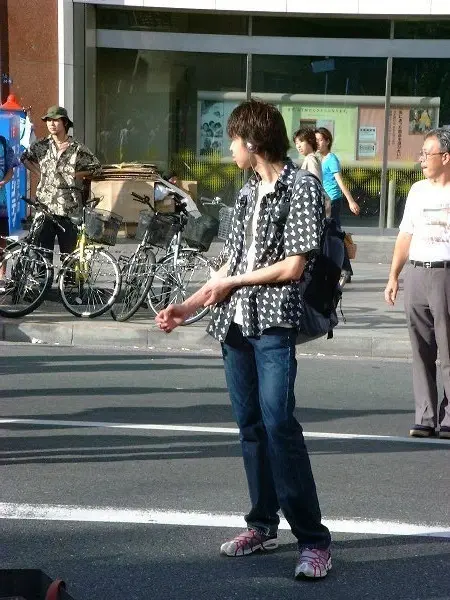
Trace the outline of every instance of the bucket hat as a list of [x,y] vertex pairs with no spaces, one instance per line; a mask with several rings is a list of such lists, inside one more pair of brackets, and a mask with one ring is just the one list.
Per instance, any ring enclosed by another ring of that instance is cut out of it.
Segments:
[[41,119],[45,121],[49,119],[56,119],[63,118],[67,119],[69,127],[73,127],[73,122],[68,116],[67,110],[63,107],[55,105],[49,107],[46,114]]

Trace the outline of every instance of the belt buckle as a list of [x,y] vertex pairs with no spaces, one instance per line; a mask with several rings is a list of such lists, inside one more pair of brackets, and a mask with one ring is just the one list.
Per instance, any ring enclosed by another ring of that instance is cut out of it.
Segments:
[[431,268],[432,267],[432,263],[428,261],[423,263],[423,267],[427,268]]

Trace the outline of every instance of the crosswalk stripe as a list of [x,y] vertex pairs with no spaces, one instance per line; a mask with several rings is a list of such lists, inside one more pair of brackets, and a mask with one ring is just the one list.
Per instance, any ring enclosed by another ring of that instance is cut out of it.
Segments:
[[[0,519],[56,521],[67,521],[109,523],[150,524],[163,525],[232,528],[241,528],[246,526],[242,515],[221,513],[210,513],[191,511],[177,511],[146,509],[134,509],[103,507],[86,507],[67,505],[0,503]],[[323,521],[334,533],[365,534],[407,536],[429,536],[439,538],[450,538],[450,529],[443,526],[405,523],[393,521],[350,519],[325,519]],[[289,529],[289,524],[281,518],[280,529]]]
[[[84,428],[98,428],[142,430],[176,431],[190,433],[213,433],[220,434],[237,435],[239,432],[237,428],[227,427],[179,425],[170,424],[122,423],[89,421],[67,420],[39,419],[19,418],[0,418],[0,425],[21,425],[42,426]],[[317,439],[359,440],[389,442],[419,444],[427,444],[450,445],[450,439],[424,438],[416,438],[397,436],[365,434],[357,434],[326,432],[308,432],[304,431],[304,438]]]

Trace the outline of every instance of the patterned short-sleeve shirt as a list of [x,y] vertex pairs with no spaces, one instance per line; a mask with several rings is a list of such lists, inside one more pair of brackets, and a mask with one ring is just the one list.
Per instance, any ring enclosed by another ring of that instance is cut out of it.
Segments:
[[[320,249],[320,243],[325,221],[323,188],[316,178],[298,169],[291,160],[287,159],[284,168],[275,184],[274,192],[263,197],[256,227],[254,270],[274,264],[290,256],[311,253],[305,269],[310,269],[316,252]],[[208,332],[219,341],[224,341],[235,313],[237,298],[242,298],[243,335],[248,337],[259,336],[268,328],[285,324],[298,328],[302,317],[302,288],[300,280],[254,286],[245,286],[233,292],[229,298],[214,307]],[[240,192],[234,208],[232,228],[221,255],[229,260],[228,276],[242,274],[246,269],[246,233],[251,223],[256,205],[259,176],[253,175]]]
[[69,136],[67,149],[59,153],[56,145],[51,136],[49,136],[33,143],[22,155],[21,160],[26,160],[38,164],[41,174],[40,180],[37,189],[37,196],[40,201],[47,205],[52,213],[59,216],[67,216],[77,213],[81,203],[82,181],[75,178],[75,173],[79,172],[88,171],[92,174],[100,173],[101,166],[98,160],[88,148],[73,138]]

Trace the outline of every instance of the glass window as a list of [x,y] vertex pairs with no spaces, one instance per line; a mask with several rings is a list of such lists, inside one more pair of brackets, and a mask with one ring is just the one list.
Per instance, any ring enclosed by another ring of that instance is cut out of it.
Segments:
[[450,19],[444,17],[437,21],[395,21],[395,38],[402,39],[450,39]]
[[181,179],[198,181],[198,194],[233,196],[237,180],[240,185],[241,175],[229,158],[229,142],[225,130],[229,107],[223,97],[226,92],[243,92],[245,88],[245,57],[240,55],[209,54],[111,49],[98,48],[97,57],[97,148],[100,159],[105,163],[142,161],[156,164],[160,170],[173,169]]
[[227,15],[200,13],[166,12],[150,10],[139,10],[119,8],[117,9],[97,7],[97,28],[102,29],[135,30],[146,31],[154,31],[184,33],[244,35],[248,34],[248,18],[243,15]]
[[[386,59],[276,56],[253,56],[252,94],[256,97],[260,95],[278,105],[284,117],[290,138],[298,128],[327,128],[333,136],[332,151],[340,161],[343,179],[355,199],[361,206],[361,218],[357,219],[350,213],[347,202],[344,197],[342,221],[344,226],[378,226],[385,115],[384,104],[386,69]],[[299,156],[293,145],[289,155],[301,164],[305,157]],[[339,186],[334,191],[336,196],[343,196]]]
[[401,219],[407,195],[412,184],[423,178],[418,158],[423,143],[424,135],[433,128],[439,126],[450,126],[450,98],[448,61],[443,59],[393,59],[392,95],[406,97],[407,101],[403,107],[392,107],[390,121],[390,134],[395,140],[396,148],[393,156],[390,156],[389,180],[391,184],[391,210],[388,216],[388,226],[397,226]]
[[363,19],[349,19],[298,17],[287,16],[283,17],[252,17],[252,33],[256,36],[308,37],[341,38],[357,38],[384,39],[390,37],[390,25],[389,20]]

